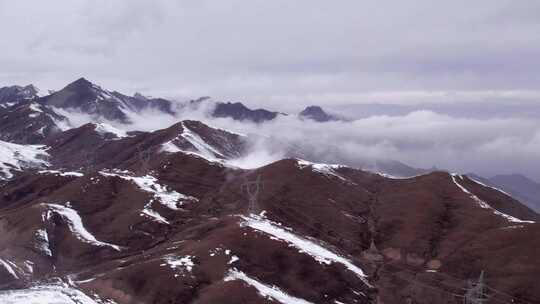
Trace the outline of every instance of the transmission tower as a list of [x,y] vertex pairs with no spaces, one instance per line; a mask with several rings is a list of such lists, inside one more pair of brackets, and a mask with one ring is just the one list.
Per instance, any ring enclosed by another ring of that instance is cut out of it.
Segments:
[[248,210],[248,214],[256,214],[258,211],[258,196],[260,191],[263,186],[260,175],[258,175],[255,181],[248,181],[244,182],[241,186],[241,189],[246,192],[249,201]]
[[148,150],[143,150],[142,145],[140,144],[138,145],[137,146],[137,152],[140,163],[140,168],[141,174],[145,174],[148,170],[149,168],[149,164],[151,156],[151,152]]
[[94,169],[94,157],[90,152],[86,151],[83,154],[85,165],[83,169],[87,174],[90,174]]
[[484,282],[484,271],[482,271],[479,278],[477,283],[473,284],[470,280],[468,283],[468,287],[466,292],[464,296],[463,304],[482,304],[487,302],[488,298],[486,294],[486,286]]

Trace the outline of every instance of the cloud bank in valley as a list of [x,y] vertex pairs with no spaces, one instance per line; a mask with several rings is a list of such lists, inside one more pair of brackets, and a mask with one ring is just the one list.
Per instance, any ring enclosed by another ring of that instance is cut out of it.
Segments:
[[[321,160],[329,162],[340,161],[352,164],[364,159],[398,160],[415,167],[426,168],[436,167],[461,172],[475,172],[487,175],[506,173],[523,173],[536,179],[540,179],[540,172],[530,164],[540,163],[540,121],[533,119],[510,118],[476,119],[457,118],[428,111],[418,111],[402,116],[375,116],[350,122],[336,122],[320,123],[300,121],[294,117],[282,117],[275,121],[260,125],[240,123],[222,119],[213,119],[210,123],[221,127],[248,133],[260,134],[278,139],[302,147]],[[282,155],[274,147],[262,146],[258,148]]]
[[[416,111],[403,115],[388,116],[382,115],[364,118],[349,122],[336,122],[318,123],[308,120],[299,120],[296,115],[280,116],[275,120],[261,124],[235,121],[228,118],[213,118],[208,115],[212,108],[210,102],[206,107],[197,109],[183,109],[177,117],[153,112],[145,112],[138,114],[130,114],[133,125],[124,125],[107,122],[118,128],[129,130],[140,130],[151,131],[167,127],[183,119],[200,120],[212,126],[250,135],[252,146],[250,153],[236,162],[245,167],[254,167],[268,163],[287,156],[292,151],[302,152],[318,161],[343,163],[351,165],[363,165],[366,161],[381,160],[396,160],[417,168],[429,168],[433,167],[466,173],[471,172],[487,175],[506,173],[522,173],[539,180],[540,174],[534,165],[540,163],[540,120],[520,117],[498,118],[460,118],[425,110]],[[79,114],[75,115],[64,111],[77,126],[94,120],[94,118]]]

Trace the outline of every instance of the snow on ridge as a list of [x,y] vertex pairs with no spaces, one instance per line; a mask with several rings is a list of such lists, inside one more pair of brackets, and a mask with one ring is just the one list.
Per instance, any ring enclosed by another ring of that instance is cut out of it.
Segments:
[[32,103],[29,105],[29,109],[33,111],[34,112],[43,113],[43,111],[36,103]]
[[145,207],[142,212],[141,210],[141,215],[147,216],[159,223],[170,225],[170,223],[167,219],[151,208],[151,206],[145,206]]
[[486,202],[482,200],[475,195],[463,186],[457,181],[457,177],[458,177],[462,180],[463,180],[463,176],[452,172],[451,177],[454,183],[455,184],[465,193],[478,204],[481,208],[490,210],[495,214],[504,218],[510,222],[515,223],[535,223],[534,221],[524,220],[519,219],[515,217],[504,213],[499,211],[492,207]]
[[255,288],[261,296],[277,301],[284,304],[314,304],[311,302],[309,302],[303,299],[294,297],[286,293],[279,288],[275,286],[270,286],[262,283],[257,280],[250,277],[244,273],[235,269],[230,269],[223,281],[229,282],[228,281],[240,280]]
[[309,167],[314,171],[329,177],[335,177],[345,182],[352,183],[351,181],[337,173],[335,170],[342,168],[347,168],[347,166],[337,164],[333,164],[315,163],[308,161],[300,159],[296,159],[297,165],[300,169],[303,169]]
[[19,277],[14,269],[15,265],[8,260],[3,260],[1,257],[0,259],[0,266],[3,266],[12,277],[16,279],[19,279]]
[[1,141],[0,142],[0,174],[5,178],[9,178],[13,177],[12,171],[20,171],[25,168],[44,167],[49,166],[49,163],[44,159],[49,156],[45,149],[46,147],[42,145],[22,145]]
[[104,176],[113,176],[121,178],[130,181],[134,183],[142,190],[153,194],[153,198],[150,202],[150,204],[153,200],[157,200],[167,207],[173,210],[179,210],[178,204],[181,205],[187,202],[196,202],[199,200],[196,198],[191,196],[185,195],[173,190],[168,190],[167,186],[159,184],[157,179],[151,175],[139,176],[132,176],[128,175],[109,172],[100,171],[99,173]]
[[204,141],[199,135],[192,131],[186,126],[184,122],[181,123],[183,130],[181,136],[193,145],[198,151],[204,155],[208,156],[212,156],[214,157],[219,156],[223,157],[223,154],[219,151]]
[[[173,139],[163,144],[162,145],[161,151],[172,153],[181,152],[198,156],[207,160],[211,162],[222,162],[222,159],[218,158],[219,157],[224,158],[224,155],[214,147],[204,141],[201,137],[191,130],[181,121],[182,133]],[[185,139],[188,142],[194,147],[196,151],[188,150],[183,150],[173,143],[175,140],[179,140],[181,138]]]
[[412,179],[423,176],[430,174],[428,173],[423,173],[415,175],[409,176],[397,176],[381,172],[377,171],[372,171],[366,170],[369,172],[371,172],[385,178],[397,180],[405,180]]
[[126,131],[117,128],[109,124],[105,123],[94,123],[95,127],[95,131],[101,135],[104,135],[109,133],[114,134],[117,138],[121,138],[126,137],[128,136]]
[[61,205],[55,204],[45,204],[49,209],[50,211],[55,212],[63,217],[68,223],[70,229],[78,239],[86,243],[101,247],[109,247],[117,251],[121,251],[120,246],[105,242],[100,241],[95,238],[84,226],[81,218],[77,212],[73,209]]
[[0,291],[0,303],[15,304],[74,304],[100,304],[88,296],[81,291],[65,284],[62,285],[42,285],[24,289],[10,290]]
[[482,186],[493,189],[506,195],[513,198],[512,195],[498,188],[492,186],[486,185],[486,184],[479,181],[475,179],[474,179],[467,175],[468,178],[474,182]]
[[170,222],[164,217],[156,211],[152,209],[152,205],[156,200],[170,209],[175,210],[179,209],[178,205],[182,205],[187,202],[196,202],[199,200],[194,197],[182,194],[173,190],[168,190],[167,186],[159,184],[157,179],[151,175],[141,176],[131,176],[129,171],[115,171],[114,173],[101,171],[100,174],[104,176],[114,176],[133,182],[142,190],[153,194],[153,198],[144,206],[140,214],[142,216],[146,216],[159,223],[170,225]]
[[249,227],[253,229],[267,234],[274,238],[285,242],[296,248],[301,252],[310,255],[319,263],[329,265],[333,263],[337,263],[342,265],[350,271],[356,274],[366,285],[371,286],[368,282],[366,278],[367,277],[363,270],[355,265],[349,260],[341,256],[306,238],[298,236],[292,232],[291,228],[284,227],[267,219],[263,216],[253,215],[240,217],[244,220],[239,225]]
[[57,170],[42,170],[37,173],[42,174],[52,174],[61,176],[66,177],[80,177],[84,176],[84,174],[79,172],[65,172]]

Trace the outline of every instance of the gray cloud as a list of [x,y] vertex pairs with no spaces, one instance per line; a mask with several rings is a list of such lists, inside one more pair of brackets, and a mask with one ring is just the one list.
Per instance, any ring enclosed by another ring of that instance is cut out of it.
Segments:
[[[232,163],[248,167],[257,167],[284,157],[291,148],[306,152],[317,161],[357,165],[377,160],[397,160],[418,168],[427,168],[436,167],[456,172],[466,173],[473,172],[489,176],[499,174],[521,173],[540,181],[540,176],[536,164],[540,163],[540,121],[536,118],[515,117],[511,118],[471,118],[455,117],[424,110],[394,116],[378,115],[363,118],[350,122],[336,122],[318,123],[299,119],[295,116],[280,116],[275,120],[262,124],[235,121],[228,118],[211,118],[208,114],[212,109],[210,105],[202,109],[185,110],[175,117],[154,112],[145,112],[138,114],[129,114],[133,124],[128,126],[107,122],[121,129],[149,131],[167,127],[180,120],[187,119],[201,120],[213,127],[223,128],[245,134],[254,134],[250,154]],[[93,120],[90,116],[62,111],[77,126]]]

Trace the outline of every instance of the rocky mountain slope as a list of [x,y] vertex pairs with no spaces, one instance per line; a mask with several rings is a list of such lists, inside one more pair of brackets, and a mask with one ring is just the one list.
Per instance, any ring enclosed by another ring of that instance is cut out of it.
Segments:
[[471,177],[485,184],[485,185],[498,188],[527,205],[530,208],[540,213],[540,184],[520,174],[511,174],[497,175],[490,178],[485,178],[471,173]]
[[0,202],[0,302],[27,303],[32,299],[53,299],[62,303],[405,303],[462,303],[467,281],[485,271],[491,303],[534,303],[540,301],[540,293],[536,287],[540,264],[540,216],[504,193],[461,175],[437,172],[406,179],[396,179],[343,166],[319,164],[296,159],[284,159],[256,169],[244,169],[231,165],[230,161],[244,154],[246,147],[242,135],[212,128],[197,121],[182,121],[170,127],[153,132],[124,133],[105,124],[90,124],[57,133],[45,141],[45,162],[21,168],[3,182]]

